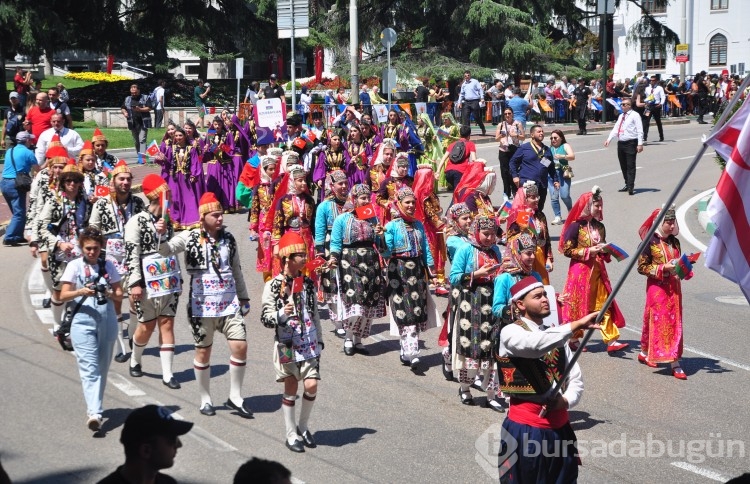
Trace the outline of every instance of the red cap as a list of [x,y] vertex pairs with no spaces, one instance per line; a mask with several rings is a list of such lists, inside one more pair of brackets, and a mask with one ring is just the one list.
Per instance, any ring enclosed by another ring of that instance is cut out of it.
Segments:
[[205,192],[200,199],[199,204],[199,212],[201,216],[202,216],[208,213],[219,211],[219,212],[223,211],[223,207],[213,192]]
[[516,301],[524,297],[528,293],[536,288],[543,287],[543,284],[536,279],[535,277],[531,276],[527,276],[520,281],[513,285],[510,290],[511,292],[511,297],[512,301]]
[[155,200],[159,198],[162,193],[169,190],[168,186],[165,180],[155,173],[150,173],[144,177],[142,184],[142,189],[145,196],[150,200]]
[[279,257],[287,257],[292,254],[299,253],[307,253],[306,245],[304,240],[300,235],[295,232],[286,232],[281,238],[279,242]]

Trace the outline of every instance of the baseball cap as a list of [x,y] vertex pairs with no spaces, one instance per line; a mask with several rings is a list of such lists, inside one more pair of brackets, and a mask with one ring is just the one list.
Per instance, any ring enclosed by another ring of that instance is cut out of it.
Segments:
[[270,79],[277,79],[277,75],[275,74],[271,74],[269,78]]
[[18,93],[19,92],[13,91],[9,93],[9,99],[15,98],[19,98],[20,97]]
[[20,131],[20,132],[16,134],[16,142],[18,143],[22,143],[30,139],[33,140],[35,139],[35,135],[26,131]]
[[136,444],[156,435],[175,436],[183,435],[189,432],[193,427],[193,423],[181,420],[177,420],[172,417],[172,413],[165,407],[154,405],[147,405],[131,412],[128,416],[124,424],[121,435],[120,440],[124,445],[131,444]]

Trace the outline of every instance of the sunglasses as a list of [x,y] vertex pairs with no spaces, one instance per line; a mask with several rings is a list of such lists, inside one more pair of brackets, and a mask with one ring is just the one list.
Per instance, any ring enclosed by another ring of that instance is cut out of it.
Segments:
[[68,179],[61,182],[64,184],[74,183],[77,184],[82,182],[78,180]]

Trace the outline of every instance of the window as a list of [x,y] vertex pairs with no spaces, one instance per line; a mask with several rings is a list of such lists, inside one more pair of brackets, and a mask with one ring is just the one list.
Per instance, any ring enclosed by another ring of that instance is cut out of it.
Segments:
[[709,46],[709,66],[724,66],[727,62],[727,38],[721,34],[716,34],[710,39]]
[[724,10],[728,9],[728,0],[711,0],[711,10]]
[[186,75],[195,76],[200,75],[200,65],[185,65],[185,71]]
[[[657,5],[657,0],[643,0],[641,3],[643,10],[651,14],[661,14],[666,13],[666,3],[661,6]],[[716,0],[712,0],[712,3]],[[728,0],[724,0],[725,3]]]
[[646,69],[665,69],[667,56],[664,46],[658,46],[651,38],[641,38],[641,62],[645,63]]

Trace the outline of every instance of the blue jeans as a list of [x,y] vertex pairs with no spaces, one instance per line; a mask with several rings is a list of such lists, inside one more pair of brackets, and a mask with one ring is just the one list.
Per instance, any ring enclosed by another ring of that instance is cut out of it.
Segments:
[[3,179],[0,183],[0,188],[2,194],[11,210],[12,216],[5,235],[4,240],[7,243],[19,243],[24,241],[24,229],[26,221],[26,200],[27,192],[18,191],[15,186],[15,179]]
[[548,189],[551,196],[551,204],[555,217],[559,217],[562,218],[559,200],[561,197],[569,213],[572,207],[572,200],[570,195],[571,179],[563,177],[563,170],[558,168],[557,174],[560,185],[559,191],[554,188],[552,179],[549,177],[548,185]]

